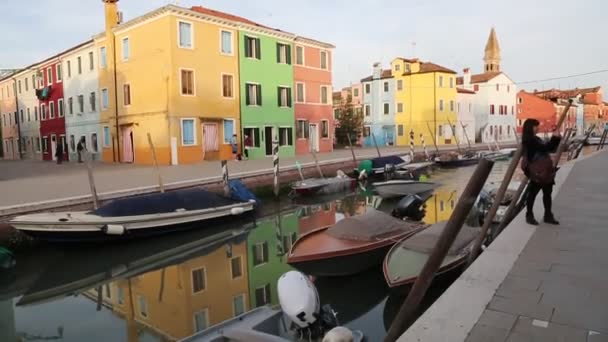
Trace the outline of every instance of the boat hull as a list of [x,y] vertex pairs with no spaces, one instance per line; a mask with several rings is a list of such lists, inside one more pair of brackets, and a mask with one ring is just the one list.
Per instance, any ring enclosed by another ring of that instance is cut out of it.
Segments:
[[450,161],[436,161],[436,162],[440,167],[445,168],[454,168],[467,166],[474,165],[478,164],[479,160],[479,159],[475,158],[473,159],[449,160]]
[[350,178],[341,179],[332,181],[325,184],[313,185],[308,186],[301,184],[305,181],[300,182],[296,182],[292,188],[295,193],[300,196],[328,195],[342,192],[354,189],[356,185],[357,180]]
[[375,183],[373,184],[378,195],[385,199],[390,198],[401,197],[405,196],[409,194],[417,194],[432,191],[438,186],[434,183],[426,182],[418,182],[396,181],[387,181],[389,182]]
[[361,273],[382,264],[382,260],[392,245],[387,245],[361,253],[346,255],[342,255],[329,258],[323,259],[295,262],[288,263],[295,268],[308,275],[319,277],[328,277],[347,276]]

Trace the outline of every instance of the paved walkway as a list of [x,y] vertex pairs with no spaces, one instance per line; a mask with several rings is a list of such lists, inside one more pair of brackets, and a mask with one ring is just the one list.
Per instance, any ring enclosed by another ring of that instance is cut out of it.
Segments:
[[556,197],[554,210],[561,220],[561,225],[557,227],[543,224],[536,230],[466,340],[467,342],[488,341],[542,341],[593,342],[608,341],[608,255],[605,250],[608,245],[608,185],[602,171],[608,169],[608,153],[602,153],[576,164]]

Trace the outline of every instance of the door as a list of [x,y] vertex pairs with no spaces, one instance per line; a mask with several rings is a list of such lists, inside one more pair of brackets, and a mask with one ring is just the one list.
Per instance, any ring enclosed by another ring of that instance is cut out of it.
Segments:
[[56,157],[57,139],[55,134],[51,135],[51,156],[53,161],[56,161]]
[[269,156],[273,155],[273,150],[274,130],[272,126],[265,126],[264,133],[265,147],[266,155]]
[[203,137],[203,146],[204,152],[219,152],[219,136],[218,125],[215,123],[203,123],[202,127]]
[[121,130],[123,143],[123,162],[128,163],[134,163],[134,154],[133,133],[132,126],[121,126]]
[[310,124],[310,150],[312,151],[319,152],[319,138],[318,125],[316,124]]
[[69,151],[67,148],[66,143],[66,139],[65,135],[61,135],[59,140],[58,143],[61,144],[63,153],[63,159],[61,159],[66,161],[69,160]]

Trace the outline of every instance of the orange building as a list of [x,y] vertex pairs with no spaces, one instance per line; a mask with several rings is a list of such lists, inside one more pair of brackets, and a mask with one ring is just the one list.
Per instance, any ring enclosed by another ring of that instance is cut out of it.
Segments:
[[[608,111],[605,110],[605,106],[603,100],[603,91],[601,86],[590,88],[578,88],[566,90],[551,89],[544,91],[535,91],[534,94],[544,99],[553,101],[558,105],[555,112],[558,117],[561,114],[560,105],[562,110],[566,100],[573,99],[575,104],[579,106],[579,113],[582,105],[583,118],[582,123],[578,122],[581,128],[588,129],[592,124],[596,124],[596,127],[603,127],[607,120]],[[566,124],[570,124],[571,118]]]
[[556,123],[555,108],[554,103],[537,96],[535,94],[527,92],[523,90],[518,92],[517,97],[517,133],[522,134],[523,123],[530,118],[537,119],[540,123],[539,132],[550,132]]
[[336,202],[331,202],[322,205],[308,206],[303,207],[299,216],[299,231],[300,235],[322,227],[326,227],[336,223]]

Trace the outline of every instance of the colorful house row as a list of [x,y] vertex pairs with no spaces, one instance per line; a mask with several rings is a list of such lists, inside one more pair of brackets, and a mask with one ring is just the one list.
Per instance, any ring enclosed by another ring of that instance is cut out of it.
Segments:
[[[153,163],[150,142],[154,145],[159,163],[171,165],[232,158],[232,143],[236,141],[238,152],[255,159],[273,155],[273,144],[279,144],[279,153],[285,157],[312,151],[325,152],[333,150],[332,77],[333,45],[265,26],[241,17],[198,6],[190,8],[168,5],[123,23],[117,0],[104,0],[105,30],[86,42],[1,80],[0,85],[13,92],[17,84],[16,76],[29,78],[30,72],[39,83],[30,87],[30,97],[38,91],[46,92],[43,99],[38,96],[38,103],[17,107],[16,99],[2,96],[3,135],[5,154],[15,158],[28,157],[51,160],[57,143],[67,145],[70,159],[76,158],[75,145],[84,138],[88,150],[102,161],[146,164]],[[16,113],[37,107],[41,117],[20,129]]]

